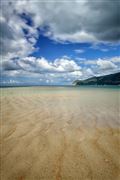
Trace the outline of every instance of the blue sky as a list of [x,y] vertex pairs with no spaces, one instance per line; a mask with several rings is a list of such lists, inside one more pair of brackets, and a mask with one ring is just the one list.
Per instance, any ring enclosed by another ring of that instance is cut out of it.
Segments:
[[[53,60],[57,58],[61,58],[63,56],[67,56],[73,58],[83,58],[90,59],[105,58],[110,58],[115,56],[119,56],[119,50],[120,46],[118,45],[112,45],[98,44],[100,45],[93,46],[92,43],[69,43],[63,44],[65,43],[56,42],[52,40],[47,37],[41,35],[38,39],[38,40],[35,46],[37,48],[39,48],[39,50],[31,54],[33,56],[40,57],[44,57],[50,60]],[[80,50],[82,51],[79,51]]]
[[36,2],[25,0],[21,2],[18,0],[13,3],[13,1],[8,0],[6,1],[2,1],[1,6],[2,13],[0,18],[1,28],[1,55],[2,59],[0,67],[1,69],[1,85],[13,86],[14,85],[71,85],[74,80],[79,79],[84,79],[93,76],[98,76],[118,72],[120,69],[120,38],[118,18],[119,18],[118,7],[118,1],[113,2],[109,0],[106,2],[102,0],[99,2],[91,1],[90,4],[88,0],[80,1],[60,2],[52,1],[53,2],[46,1]]

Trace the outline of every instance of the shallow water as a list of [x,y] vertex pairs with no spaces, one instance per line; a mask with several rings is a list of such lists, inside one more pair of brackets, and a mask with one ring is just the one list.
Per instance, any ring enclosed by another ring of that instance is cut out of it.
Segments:
[[2,144],[1,151],[2,167],[1,176],[3,180],[25,179],[28,180],[36,179],[45,180],[85,180],[89,179],[98,180],[108,180],[119,179],[120,166],[119,155],[120,145],[119,147],[120,133],[119,110],[119,105],[120,101],[119,96],[119,88],[115,87],[106,87],[102,88],[94,87],[21,87],[17,88],[1,88],[1,119],[1,140]]

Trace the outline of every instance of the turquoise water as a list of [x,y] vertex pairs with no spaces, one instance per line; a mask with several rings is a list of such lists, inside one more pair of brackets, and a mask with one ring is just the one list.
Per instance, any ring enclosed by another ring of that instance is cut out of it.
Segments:
[[86,95],[89,92],[94,93],[101,92],[99,91],[104,92],[108,92],[108,93],[112,91],[116,92],[118,97],[120,88],[119,86],[32,86],[34,87],[30,86],[32,87],[11,87],[1,88],[1,96],[6,95],[22,95],[20,94],[24,95],[37,94],[59,94],[63,93],[68,94],[68,97],[72,92],[73,96],[75,94],[83,93],[83,91]]

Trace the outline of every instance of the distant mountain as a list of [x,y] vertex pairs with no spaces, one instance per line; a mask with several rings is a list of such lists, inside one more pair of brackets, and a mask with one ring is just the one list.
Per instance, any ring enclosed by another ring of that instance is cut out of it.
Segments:
[[83,80],[77,80],[72,83],[75,85],[120,85],[120,72],[118,72],[118,73],[106,75],[97,77],[93,77]]

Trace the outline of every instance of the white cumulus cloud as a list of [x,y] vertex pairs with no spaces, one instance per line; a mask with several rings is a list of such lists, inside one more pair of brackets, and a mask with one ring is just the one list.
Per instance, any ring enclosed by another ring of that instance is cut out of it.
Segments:
[[105,70],[113,69],[118,68],[116,67],[118,66],[113,63],[107,60],[98,59],[100,60],[97,61],[97,65],[98,65],[100,69]]

